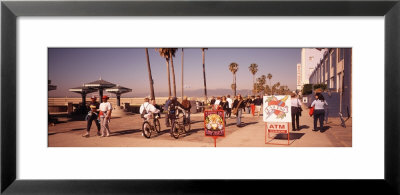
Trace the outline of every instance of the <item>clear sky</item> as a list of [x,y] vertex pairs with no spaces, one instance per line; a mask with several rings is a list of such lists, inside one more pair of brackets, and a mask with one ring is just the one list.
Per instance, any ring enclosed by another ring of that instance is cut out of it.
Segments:
[[[131,93],[124,94],[123,97],[137,97],[141,94],[149,93],[149,86],[147,64],[144,48],[48,48],[48,57],[49,79],[58,89],[49,92],[49,97],[79,97],[79,94],[69,92],[68,89],[79,86],[97,80],[101,77],[104,80],[132,89]],[[233,79],[232,73],[229,71],[228,67],[231,62],[235,62],[240,66],[236,76],[237,80],[237,89],[252,89],[252,75],[248,69],[251,63],[258,63],[258,71],[256,77],[270,73],[273,75],[272,79],[272,83],[279,82],[283,85],[287,85],[292,90],[296,90],[296,65],[301,62],[301,48],[274,49],[270,48],[210,48],[206,51],[205,58],[207,89],[229,89]],[[202,53],[200,48],[184,48],[184,78],[185,90],[190,90],[203,89]],[[153,47],[148,49],[154,84],[155,92],[167,92],[168,90],[166,62]],[[181,81],[181,48],[179,48],[175,56],[174,61],[177,90],[177,94],[180,95]]]

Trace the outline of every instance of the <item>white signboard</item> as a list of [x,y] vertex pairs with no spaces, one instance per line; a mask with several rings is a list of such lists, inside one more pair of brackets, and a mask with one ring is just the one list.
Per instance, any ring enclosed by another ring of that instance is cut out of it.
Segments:
[[275,95],[271,96],[264,96],[263,99],[263,118],[264,122],[292,122],[291,119],[291,99],[290,95],[279,95],[273,96]]

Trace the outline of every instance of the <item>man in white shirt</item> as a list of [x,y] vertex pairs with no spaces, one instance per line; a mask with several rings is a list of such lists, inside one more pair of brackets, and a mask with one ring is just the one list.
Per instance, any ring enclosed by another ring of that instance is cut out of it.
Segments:
[[[145,98],[144,101],[144,102],[140,107],[140,113],[141,115],[144,114],[143,117],[143,118],[147,120],[153,117],[153,113],[155,113],[155,114],[160,112],[160,110],[158,109],[153,105],[149,103],[149,98]],[[146,111],[145,113],[143,112]]]
[[227,95],[227,99],[226,99],[228,103],[229,107],[227,115],[230,119],[231,115],[233,101],[230,97],[230,95]]
[[213,107],[214,105],[214,109],[217,109],[221,101],[221,97],[217,97],[216,102],[215,100]]
[[101,103],[99,107],[100,113],[101,134],[101,137],[109,137],[110,135],[109,123],[110,121],[112,109],[112,106],[110,102],[108,102],[106,101],[110,98],[107,96],[103,96],[102,98],[103,102]]

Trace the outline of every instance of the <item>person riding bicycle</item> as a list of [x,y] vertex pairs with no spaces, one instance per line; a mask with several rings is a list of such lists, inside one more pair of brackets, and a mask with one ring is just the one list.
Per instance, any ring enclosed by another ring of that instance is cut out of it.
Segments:
[[186,113],[184,117],[185,117],[184,121],[186,122],[184,123],[189,123],[190,121],[190,114],[191,104],[187,97],[188,96],[184,96],[183,100],[182,101],[182,106],[183,106]]
[[148,120],[152,118],[153,118],[153,114],[156,114],[160,112],[160,110],[158,109],[153,105],[149,103],[149,98],[145,98],[144,101],[144,102],[140,107],[140,112],[141,116],[144,120]]
[[178,102],[176,97],[172,97],[171,101],[168,106],[168,114],[169,116],[167,117],[171,120],[172,120],[176,119],[177,113],[181,111],[184,111],[184,106],[180,103]]

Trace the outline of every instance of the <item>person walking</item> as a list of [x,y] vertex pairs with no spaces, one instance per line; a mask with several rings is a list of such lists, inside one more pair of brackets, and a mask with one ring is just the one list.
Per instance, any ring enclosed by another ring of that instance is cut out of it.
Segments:
[[216,99],[216,100],[212,106],[214,106],[212,108],[217,110],[219,106],[221,101],[221,97],[218,96]]
[[229,102],[228,102],[226,97],[224,96],[223,95],[222,100],[219,105],[219,108],[223,110],[224,110],[224,123],[226,126],[226,120],[228,112],[229,106]]
[[[165,105],[164,106],[164,111],[168,111],[169,104],[171,103],[172,99],[172,98],[170,95],[166,101]],[[169,115],[170,114],[166,113],[165,122],[166,127],[170,127],[169,119]]]
[[257,96],[253,103],[254,103],[255,109],[254,108],[254,113],[253,117],[257,111],[257,115],[259,118],[260,114],[262,105],[262,100],[260,96],[261,95],[257,95]]
[[230,97],[229,93],[227,96],[226,102],[227,100],[229,107],[227,111],[227,115],[226,115],[229,119],[231,117],[231,113],[232,109],[233,101]]
[[110,136],[110,132],[109,125],[111,117],[112,110],[112,106],[110,102],[108,102],[109,97],[107,96],[103,96],[102,98],[103,102],[101,103],[99,107],[100,113],[100,123],[102,128],[100,137],[108,137]]
[[236,118],[237,122],[237,127],[241,127],[241,120],[242,112],[245,108],[245,102],[240,94],[238,94],[236,99],[235,100],[233,104],[233,114],[235,114],[237,119]]
[[214,105],[216,100],[214,96],[212,96],[210,101],[210,105],[213,106]]
[[291,109],[292,125],[292,129],[293,131],[300,130],[299,122],[299,118],[301,115],[301,103],[299,99],[297,98],[296,93],[292,93],[291,98]]
[[323,130],[324,115],[325,115],[324,107],[328,105],[323,96],[321,93],[316,93],[315,96],[315,100],[312,102],[311,107],[315,106],[314,109],[314,114],[313,112],[314,118],[314,127],[313,131],[318,131],[317,128],[317,122],[319,119],[320,125],[320,130]]
[[253,102],[250,95],[248,95],[245,101],[245,113],[250,114],[251,112],[251,105]]
[[99,115],[99,103],[95,100],[98,99],[94,96],[92,96],[91,99],[90,106],[89,104],[90,110],[87,116],[86,115],[87,127],[86,133],[82,136],[85,137],[89,137],[90,135],[90,131],[93,120],[94,121],[96,125],[98,131],[97,134],[99,136],[101,135],[100,130],[100,124],[98,119]]

